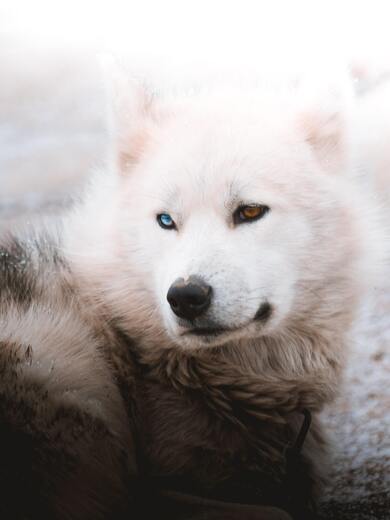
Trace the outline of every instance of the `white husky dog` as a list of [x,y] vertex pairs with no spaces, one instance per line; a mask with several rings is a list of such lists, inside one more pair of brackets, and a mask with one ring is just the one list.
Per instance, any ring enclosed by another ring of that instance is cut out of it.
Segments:
[[[359,304],[376,279],[383,250],[383,237],[374,206],[352,179],[348,121],[349,97],[343,93],[300,87],[283,92],[247,87],[203,90],[187,95],[156,95],[119,73],[113,92],[114,113],[112,122],[113,166],[97,177],[86,199],[68,223],[64,245],[85,296],[96,303],[122,333],[135,340],[143,390],[137,394],[139,421],[148,475],[159,476],[175,475],[189,480],[188,489],[209,490],[218,482],[231,482],[229,496],[233,496],[244,470],[265,473],[284,475],[286,443],[279,425],[288,426],[290,445],[299,433],[302,409],[312,411],[313,423],[303,448],[302,462],[310,477],[292,491],[308,506],[320,471],[322,444],[317,414],[335,395],[348,346],[348,333]],[[289,507],[294,514],[302,505]]]

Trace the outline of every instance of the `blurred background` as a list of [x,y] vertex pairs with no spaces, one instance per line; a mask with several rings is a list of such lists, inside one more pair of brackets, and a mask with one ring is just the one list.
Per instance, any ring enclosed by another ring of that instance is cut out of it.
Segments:
[[390,63],[388,52],[390,43],[387,2],[363,1],[348,2],[332,1],[215,1],[196,0],[172,1],[130,0],[126,1],[56,0],[0,0],[0,204],[29,192],[31,208],[40,201],[42,194],[52,196],[81,182],[90,168],[99,165],[104,151],[104,103],[101,77],[96,57],[103,52],[125,53],[133,66],[171,72],[201,70],[208,74],[230,69],[236,78],[254,74],[275,78],[309,71],[312,67],[332,69],[355,61],[374,72]]
[[[105,124],[106,107],[102,77],[97,56],[106,52],[123,55],[135,69],[174,78],[228,75],[239,82],[255,74],[275,82],[320,70],[331,76],[335,70],[350,68],[353,72],[359,97],[355,116],[356,138],[363,168],[381,198],[390,185],[390,89],[388,79],[390,67],[390,4],[386,1],[287,1],[171,0],[85,1],[0,0],[0,226],[5,227],[43,213],[56,213],[66,205],[70,194],[78,191],[91,170],[104,166],[107,143]],[[326,414],[335,445],[331,485],[327,492],[322,519],[389,519],[390,503],[390,354],[390,275],[378,297],[375,309],[365,316],[357,329],[343,395]]]

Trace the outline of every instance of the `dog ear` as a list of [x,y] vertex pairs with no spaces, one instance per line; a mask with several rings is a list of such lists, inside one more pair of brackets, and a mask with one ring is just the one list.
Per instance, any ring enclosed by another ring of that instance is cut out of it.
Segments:
[[339,88],[329,87],[320,91],[316,88],[309,93],[306,85],[302,90],[304,106],[300,108],[299,124],[304,134],[304,139],[310,147],[323,170],[335,174],[346,172],[349,168],[350,140],[349,122],[354,94],[352,84],[349,80]]
[[156,107],[156,96],[151,87],[147,86],[145,80],[130,73],[125,65],[111,55],[101,56],[101,62],[104,72],[106,91],[108,101],[107,112],[108,126],[111,144],[111,161],[114,165],[115,170],[122,174],[127,174],[140,159],[149,142],[152,131],[158,119]]

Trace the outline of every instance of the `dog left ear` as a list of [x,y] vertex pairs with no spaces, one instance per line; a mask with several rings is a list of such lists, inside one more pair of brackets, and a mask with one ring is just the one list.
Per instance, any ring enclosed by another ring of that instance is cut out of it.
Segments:
[[157,122],[158,118],[156,106],[156,95],[152,88],[147,86],[144,80],[133,75],[127,70],[125,66],[112,56],[104,56],[101,60],[104,72],[108,102],[108,125],[111,143],[112,161],[116,170],[121,174],[127,174],[140,159],[149,143],[153,129]]
[[304,135],[305,140],[312,150],[322,169],[327,172],[334,174],[343,173],[349,168],[350,141],[349,128],[350,109],[353,98],[352,89],[347,88],[338,90],[331,90],[318,97],[319,101],[305,102],[306,107],[300,111],[299,124]]

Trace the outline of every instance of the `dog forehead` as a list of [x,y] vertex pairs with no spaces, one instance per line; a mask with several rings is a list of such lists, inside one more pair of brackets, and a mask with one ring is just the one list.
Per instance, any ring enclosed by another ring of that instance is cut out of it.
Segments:
[[315,163],[303,136],[297,133],[291,113],[284,113],[269,107],[265,109],[256,107],[237,110],[198,104],[174,112],[171,117],[156,128],[152,146],[139,165],[142,171],[135,175],[146,193],[160,200],[163,207],[170,208],[199,202],[203,205],[220,207],[240,202],[268,202],[266,195],[271,194],[271,202],[277,197],[291,199],[306,193],[313,182]]
[[216,205],[261,199],[262,193],[290,197],[301,187],[312,183],[310,172],[305,172],[307,166],[302,164],[302,157],[294,157],[294,151],[290,148],[283,151],[279,141],[275,143],[257,142],[249,144],[245,139],[224,140],[218,136],[213,143],[211,139],[203,142],[187,142],[173,150],[162,163],[156,165],[156,172],[154,186],[160,193],[174,201],[178,199],[194,201],[198,199],[205,203]]
[[206,183],[213,183],[221,179],[236,178],[241,172],[250,175],[260,172],[266,175],[268,171],[272,173],[276,166],[279,170],[281,163],[288,164],[292,158],[291,153],[296,150],[297,139],[283,128],[273,128],[260,120],[250,122],[235,120],[227,117],[226,120],[214,121],[210,115],[211,120],[206,121],[197,117],[183,120],[182,118],[162,129],[157,142],[155,167],[159,163],[169,177],[175,176],[187,182],[189,177],[197,176],[197,180],[201,179]]

